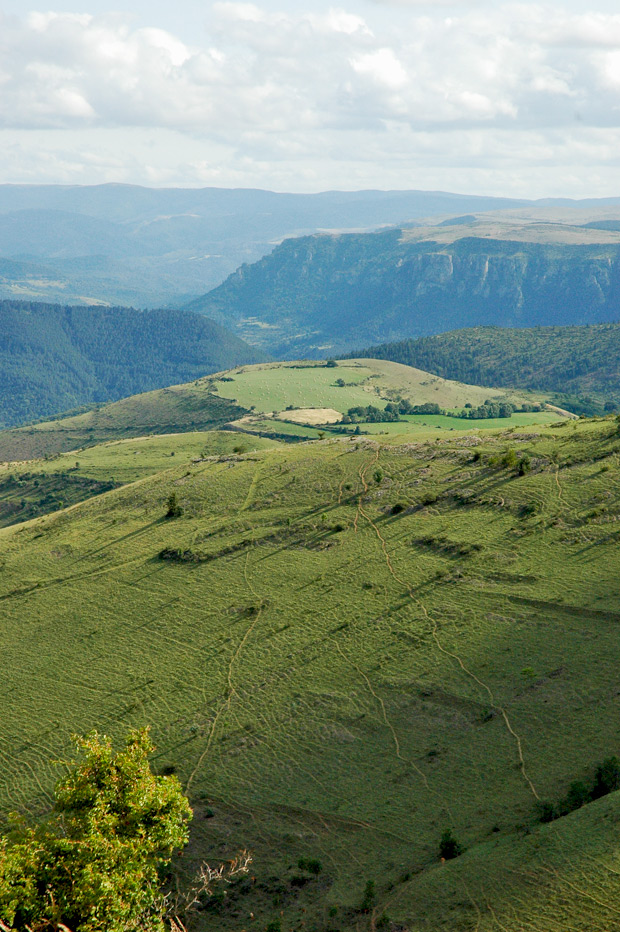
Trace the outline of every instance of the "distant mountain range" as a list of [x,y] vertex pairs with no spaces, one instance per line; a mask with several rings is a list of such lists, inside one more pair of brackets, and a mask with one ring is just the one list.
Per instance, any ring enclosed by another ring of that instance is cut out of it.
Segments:
[[179,306],[217,286],[242,263],[252,263],[271,251],[282,239],[324,231],[367,231],[386,226],[413,224],[428,218],[464,217],[479,212],[549,205],[571,207],[577,212],[617,209],[620,199],[593,201],[530,201],[419,191],[374,191],[289,194],[247,189],[153,189],[128,185],[113,184],[97,186],[54,186],[0,185],[0,298],[55,301],[65,304],[96,303],[145,307]]
[[166,310],[140,311],[126,308],[74,307],[23,302],[3,301],[0,307],[0,427],[10,426],[88,404],[114,400],[140,392],[190,380],[237,365],[261,361],[267,357],[259,350],[251,347],[216,323],[190,312]]
[[254,265],[241,267],[223,284],[187,307],[232,326],[241,336],[279,358],[316,357],[341,354],[368,344],[421,336],[469,326],[494,325],[513,327],[599,323],[620,318],[620,234],[617,230],[544,219],[532,220],[531,212],[526,216],[490,218],[463,217],[438,226],[360,234],[310,236],[286,241]]

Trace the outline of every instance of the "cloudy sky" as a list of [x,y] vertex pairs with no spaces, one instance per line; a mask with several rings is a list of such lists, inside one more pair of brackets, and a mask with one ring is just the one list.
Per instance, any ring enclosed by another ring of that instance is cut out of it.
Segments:
[[477,0],[347,0],[335,5],[318,0],[175,0],[57,0],[30,7],[27,0],[0,0],[0,182],[95,183],[113,181],[155,185],[254,187],[293,191],[370,188],[417,188],[521,196],[620,196],[620,4],[615,0],[556,0],[550,3]]

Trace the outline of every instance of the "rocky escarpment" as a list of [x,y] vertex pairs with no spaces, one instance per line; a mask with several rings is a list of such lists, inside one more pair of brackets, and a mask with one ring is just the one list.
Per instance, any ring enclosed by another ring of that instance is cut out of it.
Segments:
[[485,325],[528,327],[542,325],[581,324],[614,321],[620,317],[620,243],[534,242],[466,235],[451,242],[408,240],[399,229],[380,233],[336,236],[320,235],[285,241],[257,264],[244,266],[192,307],[236,327],[245,338],[279,356],[321,355],[342,352],[370,343],[426,335],[457,328]]

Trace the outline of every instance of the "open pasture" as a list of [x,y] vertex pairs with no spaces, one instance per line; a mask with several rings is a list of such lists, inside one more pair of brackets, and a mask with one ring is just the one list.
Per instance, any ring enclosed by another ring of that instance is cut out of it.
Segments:
[[[620,603],[620,436],[615,418],[481,438],[446,434],[442,439],[389,445],[369,438],[336,439],[181,464],[51,516],[0,531],[4,709],[0,721],[0,807],[37,812],[45,805],[71,732],[97,728],[120,739],[130,726],[151,723],[157,747],[156,767],[175,769],[196,807],[191,853],[181,863],[231,856],[241,845],[253,849],[256,880],[200,913],[196,929],[224,932],[248,927],[251,911],[260,930],[279,919],[283,930],[372,929],[384,913],[413,932],[460,931],[609,932],[620,908],[617,793],[543,827],[535,819],[538,800],[559,800],[574,780],[590,781],[597,763],[620,750],[617,717]],[[438,859],[439,839],[447,827],[468,851],[443,866]],[[299,880],[299,857],[321,860],[321,873]],[[165,520],[166,499],[173,490],[184,510],[182,518]],[[360,907],[367,880],[375,881],[376,902],[366,914]],[[532,466],[523,476],[501,459],[511,451]]]
[[[416,404],[432,402],[448,408],[462,408],[467,402],[479,406],[485,399],[508,398],[523,401],[526,395],[449,381],[418,369],[385,360],[361,359],[356,360],[340,360],[336,367],[328,367],[323,363],[302,362],[265,364],[242,367],[228,372],[226,381],[217,380],[215,384],[219,395],[246,408],[253,408],[262,413],[285,411],[288,405],[297,408],[332,408],[344,414],[350,407],[373,404],[381,408],[398,394]],[[344,386],[338,385],[336,380],[343,380]]]

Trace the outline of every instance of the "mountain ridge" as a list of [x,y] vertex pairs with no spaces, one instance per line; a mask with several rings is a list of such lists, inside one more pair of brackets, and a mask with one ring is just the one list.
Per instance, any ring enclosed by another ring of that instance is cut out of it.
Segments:
[[[243,265],[220,286],[186,307],[229,324],[248,341],[279,357],[294,358],[344,354],[362,346],[473,326],[489,325],[516,326],[599,323],[617,319],[620,313],[620,234],[613,231],[585,231],[568,225],[569,237],[582,236],[585,242],[562,242],[563,230],[553,229],[551,241],[541,242],[503,238],[499,229],[491,237],[477,235],[475,223],[434,229],[391,230],[367,234],[317,235],[285,241],[252,266]],[[541,236],[549,238],[549,226],[542,225]]]
[[0,426],[6,427],[47,416],[82,405],[114,400],[140,392],[195,378],[242,363],[258,362],[267,357],[218,324],[186,311],[161,310],[139,311],[131,308],[81,307],[0,300],[0,365],[4,374],[0,391]]

